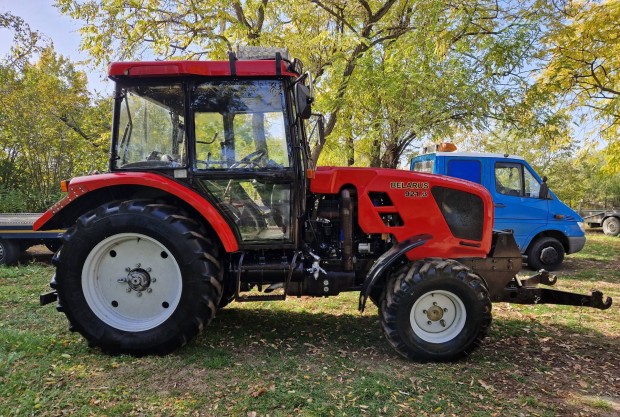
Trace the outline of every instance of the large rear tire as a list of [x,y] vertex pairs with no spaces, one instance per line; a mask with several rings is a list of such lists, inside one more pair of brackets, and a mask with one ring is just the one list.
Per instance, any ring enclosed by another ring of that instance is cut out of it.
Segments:
[[185,344],[214,318],[221,295],[221,271],[218,259],[218,247],[207,237],[204,229],[173,206],[137,201],[108,203],[80,217],[74,226],[68,230],[63,238],[64,244],[55,257],[57,267],[55,283],[59,299],[59,310],[66,314],[72,329],[83,335],[90,345],[114,354],[123,353],[135,355],[166,354]]
[[431,360],[436,361],[454,360],[467,355],[477,348],[486,336],[492,321],[490,300],[487,289],[480,278],[463,265],[453,260],[437,259],[427,259],[403,266],[388,281],[385,295],[381,302],[379,313],[381,322],[386,338],[399,354],[409,359],[421,361]]

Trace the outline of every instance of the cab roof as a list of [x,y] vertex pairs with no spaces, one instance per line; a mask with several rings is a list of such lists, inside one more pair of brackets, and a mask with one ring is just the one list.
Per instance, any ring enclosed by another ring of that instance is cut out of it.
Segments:
[[288,60],[282,59],[248,60],[238,60],[234,59],[226,61],[153,61],[131,62],[112,62],[108,68],[108,76],[112,79],[135,77],[161,77],[204,76],[219,77],[217,76],[259,77],[263,76],[270,77],[285,76],[296,77],[300,75],[292,69],[292,65]]

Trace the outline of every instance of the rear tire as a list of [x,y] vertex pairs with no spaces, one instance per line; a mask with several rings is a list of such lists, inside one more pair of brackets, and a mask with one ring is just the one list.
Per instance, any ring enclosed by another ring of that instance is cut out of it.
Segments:
[[557,269],[563,261],[565,254],[564,248],[561,242],[552,237],[541,237],[531,244],[527,251],[527,263],[532,269],[537,271],[543,269],[550,271]]
[[0,239],[0,265],[11,265],[15,264],[18,260],[21,253],[21,249],[19,244],[12,240]]
[[106,352],[114,354],[124,353],[133,355],[166,354],[188,342],[214,318],[221,295],[221,275],[217,246],[205,236],[205,230],[175,207],[136,201],[106,204],[80,217],[75,225],[66,232],[62,247],[55,257],[57,266],[55,286],[59,296],[58,309],[66,314],[72,329],[83,335],[91,346],[100,348]]
[[620,233],[620,219],[619,219],[615,217],[609,217],[604,220],[603,225],[603,233],[609,236],[618,236]]
[[487,289],[481,279],[463,265],[453,260],[437,259],[426,259],[403,266],[389,280],[379,310],[380,319],[386,338],[399,354],[409,359],[421,361],[431,360],[436,361],[454,360],[467,355],[477,348],[486,336],[492,321],[490,300]]

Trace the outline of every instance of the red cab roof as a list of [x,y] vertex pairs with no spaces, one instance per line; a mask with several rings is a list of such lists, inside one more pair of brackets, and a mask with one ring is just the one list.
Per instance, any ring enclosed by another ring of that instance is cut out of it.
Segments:
[[[108,76],[111,78],[126,77],[172,77],[193,75],[206,76],[230,76],[235,75],[241,77],[268,76],[274,76],[278,75],[276,71],[276,60],[237,60],[233,62],[235,74],[232,74],[230,61],[154,61],[132,62],[114,62],[109,65],[108,70]],[[300,75],[289,70],[289,62],[281,59],[280,66],[280,74],[284,76],[296,77]]]

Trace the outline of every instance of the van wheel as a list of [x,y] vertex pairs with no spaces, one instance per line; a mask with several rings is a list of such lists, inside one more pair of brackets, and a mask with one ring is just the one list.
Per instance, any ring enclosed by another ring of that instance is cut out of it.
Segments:
[[603,221],[603,230],[606,235],[613,236],[618,236],[620,233],[620,221],[618,218],[614,217],[609,217]]
[[380,321],[386,338],[399,354],[413,360],[449,361],[466,356],[479,346],[487,334],[492,321],[491,310],[491,303],[487,289],[480,277],[474,274],[465,266],[453,260],[441,259],[427,259],[403,266],[389,280],[379,310]]
[[537,270],[544,269],[548,271],[552,271],[558,268],[563,261],[565,253],[563,245],[556,239],[552,237],[543,237],[536,240],[527,250],[527,262],[530,268]]

